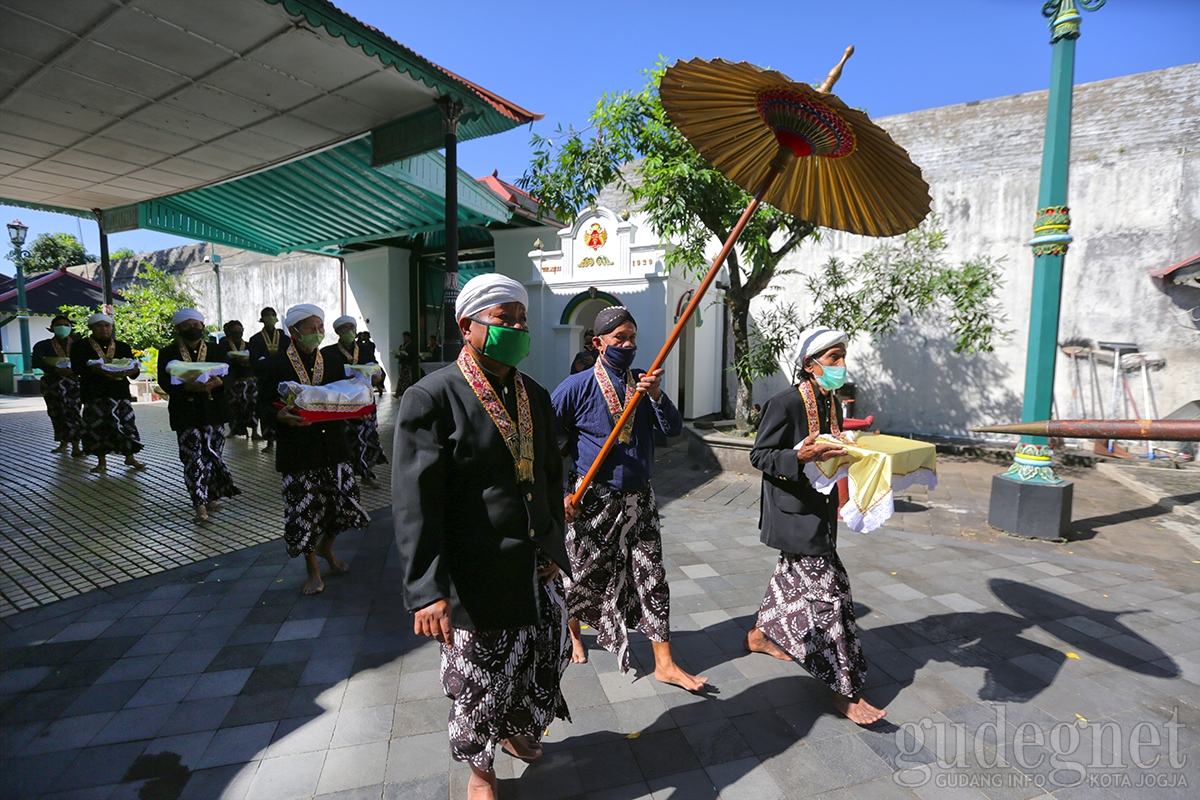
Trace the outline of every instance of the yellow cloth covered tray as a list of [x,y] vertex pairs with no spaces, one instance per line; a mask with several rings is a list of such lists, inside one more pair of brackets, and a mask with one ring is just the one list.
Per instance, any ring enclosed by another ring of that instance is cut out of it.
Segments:
[[918,484],[933,489],[937,486],[935,445],[929,443],[880,434],[860,434],[854,442],[841,442],[828,435],[819,436],[817,441],[842,444],[847,451],[846,455],[820,463],[805,463],[805,475],[817,490],[827,495],[843,477],[848,478],[849,496],[847,503],[840,509],[843,521],[855,532],[873,532],[894,514],[894,493]]

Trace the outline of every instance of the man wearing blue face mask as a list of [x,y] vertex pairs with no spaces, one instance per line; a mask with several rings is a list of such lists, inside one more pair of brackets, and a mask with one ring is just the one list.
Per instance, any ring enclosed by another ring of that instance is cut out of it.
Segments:
[[833,690],[835,708],[860,726],[877,722],[887,713],[869,704],[861,695],[868,669],[858,636],[848,576],[837,554],[837,493],[822,494],[813,487],[804,472],[804,465],[844,455],[847,451],[839,444],[817,440],[823,434],[840,440],[840,411],[833,393],[845,383],[847,333],[818,326],[802,333],[797,361],[801,380],[767,401],[749,459],[763,473],[760,517],[761,541],[781,553],[754,626],[745,639],[746,649],[799,663]]
[[650,482],[654,458],[654,431],[675,437],[682,432],[682,416],[661,388],[662,369],[650,373],[632,369],[637,344],[637,324],[625,307],[608,307],[598,314],[593,327],[598,356],[593,367],[570,376],[553,393],[556,418],[577,461],[566,488],[573,492],[592,464],[619,417],[636,392],[644,392],[650,400],[637,406],[578,508],[572,506],[569,497],[563,501],[567,520],[567,545],[574,577],[567,583],[574,663],[587,662],[586,651],[579,632],[582,621],[596,630],[598,644],[617,655],[622,674],[629,669],[629,629],[637,630],[652,641],[656,679],[693,691],[702,690],[708,679],[689,674],[674,662],[670,646],[669,589],[664,570],[657,504]]
[[470,279],[456,298],[455,312],[464,344],[455,362],[426,376],[404,392],[395,430],[392,478],[393,515],[406,607],[414,616],[414,632],[440,642],[442,691],[453,701],[448,727],[451,757],[470,764],[469,798],[496,800],[495,748],[500,745],[513,756],[529,761],[542,755],[540,740],[553,718],[568,718],[560,681],[570,653],[560,570],[570,567],[563,540],[562,471],[549,392],[516,368],[530,351],[526,287],[508,276],[492,273]]

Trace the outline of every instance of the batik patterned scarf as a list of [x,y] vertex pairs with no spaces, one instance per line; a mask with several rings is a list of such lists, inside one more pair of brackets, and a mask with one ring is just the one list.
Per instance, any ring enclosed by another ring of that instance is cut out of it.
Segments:
[[478,399],[491,418],[503,439],[513,459],[518,482],[534,482],[533,429],[529,398],[520,373],[514,369],[518,412],[518,425],[515,426],[509,414],[469,350],[465,346],[457,359],[457,365]]
[[287,354],[300,383],[308,385],[322,385],[323,380],[324,366],[323,358],[319,349],[315,351],[316,357],[313,372],[310,378],[294,344],[288,345]]
[[[624,403],[622,403],[606,370],[602,365],[602,357],[597,357],[593,370],[614,425],[618,422],[625,407],[632,401],[637,391],[631,370],[626,370],[625,381],[626,387]],[[622,428],[618,437],[618,441],[623,444],[628,444],[631,440],[635,417],[637,412],[636,407]]]

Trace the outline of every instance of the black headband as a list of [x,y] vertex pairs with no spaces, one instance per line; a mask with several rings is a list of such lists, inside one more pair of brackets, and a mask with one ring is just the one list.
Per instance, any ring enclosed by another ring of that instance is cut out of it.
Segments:
[[607,335],[626,322],[632,322],[636,329],[637,323],[627,308],[620,306],[613,306],[602,309],[596,316],[593,328],[595,336]]

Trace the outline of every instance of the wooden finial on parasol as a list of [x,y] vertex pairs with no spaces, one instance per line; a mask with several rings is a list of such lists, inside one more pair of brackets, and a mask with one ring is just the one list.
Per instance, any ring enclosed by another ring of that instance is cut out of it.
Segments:
[[838,63],[829,73],[819,90],[822,94],[831,92],[834,86],[841,76],[844,66],[850,57],[854,54],[855,50],[853,45],[847,47],[841,59]]

